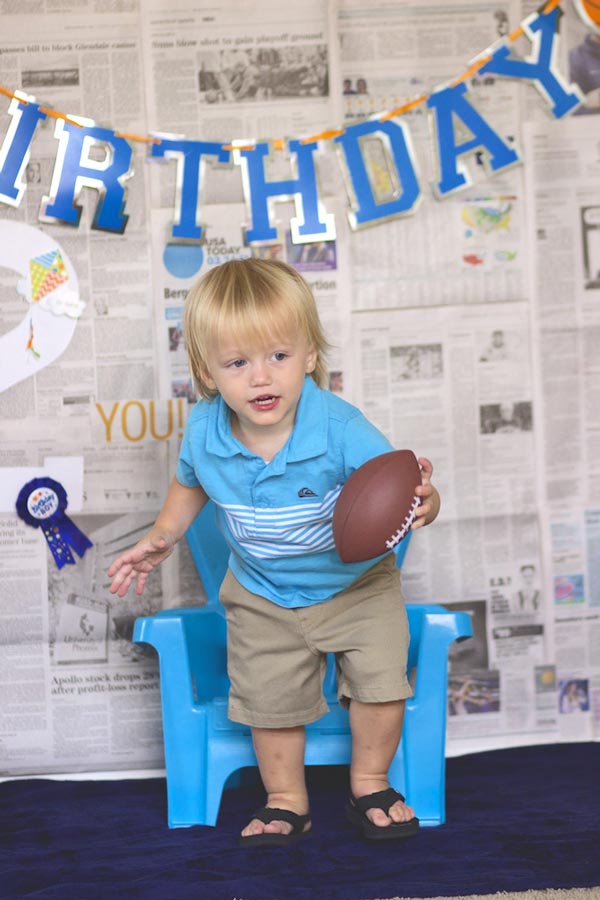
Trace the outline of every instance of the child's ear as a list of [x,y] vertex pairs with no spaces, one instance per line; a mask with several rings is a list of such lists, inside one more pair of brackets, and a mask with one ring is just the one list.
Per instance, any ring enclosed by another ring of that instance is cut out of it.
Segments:
[[209,371],[205,366],[201,366],[201,372],[202,380],[207,387],[212,391],[216,390],[216,384]]
[[306,366],[305,371],[307,375],[315,371],[318,355],[317,351],[313,348],[310,348],[307,354],[306,362]]

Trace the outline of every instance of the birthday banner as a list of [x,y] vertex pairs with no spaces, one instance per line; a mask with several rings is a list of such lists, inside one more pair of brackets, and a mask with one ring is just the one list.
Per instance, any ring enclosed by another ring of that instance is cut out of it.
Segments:
[[[128,222],[126,184],[132,177],[132,141],[148,144],[148,161],[173,162],[177,168],[175,209],[170,235],[171,243],[202,242],[205,236],[201,220],[200,196],[203,178],[219,179],[219,167],[236,165],[241,171],[250,223],[242,228],[246,245],[265,245],[279,239],[272,206],[280,200],[292,200],[296,211],[289,224],[294,245],[335,240],[335,216],[327,211],[318,190],[317,175],[319,156],[332,146],[337,152],[348,192],[348,217],[352,230],[414,214],[424,192],[410,129],[401,116],[423,104],[429,113],[437,174],[430,188],[440,200],[472,185],[465,159],[476,154],[491,177],[523,162],[518,148],[474,107],[467,83],[472,76],[494,76],[526,82],[538,91],[549,114],[559,120],[578,108],[585,99],[579,87],[564,79],[557,67],[561,11],[558,0],[551,0],[514,30],[478,55],[463,75],[401,106],[338,129],[330,129],[309,137],[262,140],[199,141],[161,134],[146,136],[126,134],[96,125],[93,121],[57,112],[39,105],[34,98],[18,90],[0,89],[11,101],[8,112],[12,120],[0,152],[0,202],[18,207],[26,189],[24,174],[37,126],[49,117],[56,119],[55,137],[58,143],[49,194],[43,197],[38,220],[78,227],[82,210],[78,202],[82,188],[90,187],[99,194],[91,228],[123,235]],[[391,180],[382,199],[363,149],[365,140],[379,142]],[[269,181],[265,171],[268,160],[279,153],[290,159],[290,178]],[[581,0],[576,5],[587,26],[597,31],[598,23],[590,18],[594,5]],[[526,57],[516,57],[511,46],[521,36],[531,44]],[[55,277],[60,277],[60,262],[55,263]]]

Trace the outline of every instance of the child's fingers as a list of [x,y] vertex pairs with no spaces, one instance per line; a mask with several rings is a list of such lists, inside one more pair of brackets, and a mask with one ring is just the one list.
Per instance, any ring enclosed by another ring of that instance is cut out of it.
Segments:
[[136,592],[139,596],[143,593],[148,574],[171,550],[169,543],[163,536],[155,539],[146,540],[119,556],[111,565],[108,570],[108,576],[113,579],[109,588],[110,592],[122,598],[126,595],[131,584],[136,580]]
[[125,576],[119,565],[115,562],[111,567],[108,572],[109,577],[112,577],[113,579],[109,589],[111,593],[116,593],[117,588],[121,585]]
[[121,597],[123,597],[127,591],[130,584],[133,579],[135,573],[133,567],[129,564],[124,564],[118,568],[109,589],[111,593],[116,594]]
[[113,578],[119,570],[122,564],[122,557],[119,557],[114,561],[109,568],[107,573],[110,578]]
[[108,571],[109,578],[120,568],[127,566],[132,566],[143,561],[149,555],[157,551],[163,550],[166,542],[162,538],[156,542],[146,542],[137,545],[119,556],[111,565]]
[[117,591],[117,595],[121,598],[125,597],[128,591],[131,584],[135,578],[136,573],[133,569],[124,579]]
[[136,591],[137,595],[142,595],[144,590],[146,581],[147,581],[148,575],[147,573],[139,573],[136,584]]
[[420,457],[418,460],[419,465],[421,469],[422,475],[423,478],[429,480],[433,472],[433,466],[430,460],[424,457]]
[[426,503],[422,503],[415,511],[415,517],[412,525],[410,530],[415,530],[421,527],[425,524],[425,518],[430,511],[430,504]]
[[109,577],[113,577],[116,573],[125,568],[127,569],[131,568],[133,563],[140,562],[134,550],[129,550],[117,558],[111,565],[108,571]]

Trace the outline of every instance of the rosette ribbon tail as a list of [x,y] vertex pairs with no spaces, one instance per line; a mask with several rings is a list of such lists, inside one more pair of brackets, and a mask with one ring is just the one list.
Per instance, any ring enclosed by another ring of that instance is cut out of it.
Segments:
[[66,564],[75,564],[76,561],[71,551],[71,547],[82,558],[86,550],[94,545],[87,537],[67,515],[63,515],[61,519],[56,519],[52,525],[42,526],[42,530],[46,538],[50,550],[59,569]]

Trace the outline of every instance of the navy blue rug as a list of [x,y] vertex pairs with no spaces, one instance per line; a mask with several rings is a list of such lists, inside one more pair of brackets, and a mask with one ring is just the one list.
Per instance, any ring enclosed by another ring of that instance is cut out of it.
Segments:
[[377,845],[364,842],[345,822],[346,774],[340,769],[309,770],[314,834],[289,848],[252,851],[237,848],[237,833],[263,797],[256,787],[226,791],[217,828],[167,829],[165,791],[163,779],[98,782],[52,782],[38,779],[0,784],[0,899],[5,900],[138,900],[370,900],[374,898],[451,896],[549,888],[600,886],[600,744],[570,744],[510,749],[450,759],[447,764],[447,824],[401,842]]

